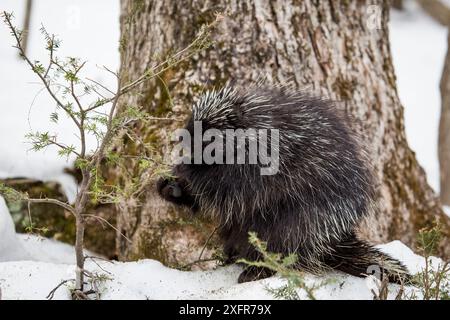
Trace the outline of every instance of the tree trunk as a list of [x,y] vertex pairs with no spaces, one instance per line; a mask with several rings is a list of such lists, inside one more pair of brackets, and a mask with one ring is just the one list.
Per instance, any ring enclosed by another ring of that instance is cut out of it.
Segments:
[[435,19],[435,21],[443,25],[448,26],[450,23],[450,9],[445,1],[437,0],[418,0],[419,3],[425,12],[427,12],[431,17]]
[[25,31],[22,38],[22,45],[24,52],[27,52],[28,42],[28,38],[30,30],[29,29],[31,18],[32,8],[33,2],[32,0],[28,0],[26,1],[25,14],[22,31],[23,30]]
[[448,40],[448,50],[440,85],[442,105],[441,108],[441,112],[439,128],[439,140],[438,151],[440,167],[440,197],[443,204],[450,205],[450,33],[449,31]]
[[403,0],[392,0],[392,7],[398,10],[403,10]]
[[[213,34],[214,45],[181,65],[165,73],[161,80],[142,85],[139,91],[141,95],[129,94],[122,103],[144,105],[150,114],[159,115],[171,112],[180,117],[186,117],[194,98],[206,89],[219,86],[232,79],[240,86],[245,86],[263,77],[270,83],[290,82],[299,88],[305,88],[339,102],[338,105],[355,118],[354,129],[362,134],[369,150],[373,165],[380,182],[378,202],[380,209],[372,218],[361,226],[361,235],[377,243],[398,239],[413,247],[418,229],[432,225],[435,218],[440,220],[448,237],[450,228],[437,197],[427,183],[425,174],[407,144],[404,129],[403,109],[398,97],[389,44],[388,28],[389,4],[385,1],[289,1],[285,0],[239,1],[234,0],[202,1],[140,1],[122,0],[122,32],[127,40],[122,56],[122,71],[131,79],[153,64],[155,55],[163,56],[169,52],[174,52],[188,45],[202,25],[214,20],[214,12],[226,12],[226,16]],[[195,260],[212,226],[204,227],[204,221],[193,222],[177,209],[159,199],[153,181],[149,181],[147,191],[143,198],[144,206],[138,207],[135,200],[126,202],[120,208],[119,229],[132,239],[132,244],[118,240],[119,257],[123,259],[131,259],[146,256],[171,264]],[[164,138],[177,125],[160,122],[151,127],[136,126],[136,132],[159,148],[165,148]],[[135,13],[134,22],[129,30],[124,26],[131,11]],[[139,152],[139,145],[127,140],[127,149]],[[442,245],[441,254],[449,254],[450,246]],[[172,94],[172,99],[168,98],[164,82]]]

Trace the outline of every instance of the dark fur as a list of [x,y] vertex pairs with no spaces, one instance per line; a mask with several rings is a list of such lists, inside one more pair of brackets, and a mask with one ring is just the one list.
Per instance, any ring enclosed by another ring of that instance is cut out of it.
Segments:
[[[158,189],[163,198],[174,203],[191,207],[196,212],[200,210],[217,218],[221,237],[224,242],[224,250],[231,262],[239,258],[256,261],[261,256],[248,241],[249,231],[256,232],[260,239],[266,241],[268,250],[284,254],[297,253],[299,260],[298,267],[313,272],[329,269],[337,269],[356,276],[366,275],[369,265],[379,265],[392,281],[399,281],[398,273],[407,274],[401,263],[355,237],[355,229],[360,221],[374,210],[375,182],[356,136],[349,128],[347,118],[341,114],[333,103],[310,95],[281,88],[253,88],[244,92],[227,87],[219,91],[203,96],[194,108],[193,114],[186,127],[192,132],[194,119],[203,121],[203,129],[214,128],[221,130],[229,128],[275,128],[280,130],[280,172],[271,176],[260,176],[259,165],[210,165],[202,164],[178,165],[173,168],[174,180],[159,180]],[[246,268],[239,278],[240,283],[273,275],[269,270]],[[229,105],[224,111],[213,107],[209,113],[202,112],[214,102]]]

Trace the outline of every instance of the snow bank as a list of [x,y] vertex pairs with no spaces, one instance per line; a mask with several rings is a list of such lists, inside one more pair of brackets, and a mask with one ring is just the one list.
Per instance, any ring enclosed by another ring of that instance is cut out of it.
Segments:
[[53,240],[34,235],[16,234],[14,224],[4,199],[0,195],[0,262],[10,261],[33,260],[31,261],[53,262],[71,264],[75,263],[75,252],[73,247],[69,245]]
[[0,196],[0,261],[15,260],[19,260],[23,257],[23,253],[24,249],[18,239],[15,232],[15,227],[4,199]]
[[[190,272],[171,269],[154,260],[143,260],[135,262],[108,262],[102,261],[86,263],[87,270],[100,274],[106,277],[100,284],[101,299],[274,299],[267,288],[278,288],[284,284],[284,280],[276,276],[268,279],[242,284],[237,284],[237,278],[242,269],[235,265],[224,267],[209,271],[194,271]],[[3,299],[44,299],[51,290],[64,280],[73,279],[75,267],[71,265],[28,261],[0,262],[0,283]],[[371,289],[376,288],[373,278],[358,278],[337,272],[333,272],[320,277],[306,275],[306,281],[309,286],[321,283],[326,283],[315,291],[315,299],[374,299]],[[424,266],[423,258],[413,254],[408,248],[399,242],[394,242],[380,246],[384,251],[389,252],[398,258],[402,257],[409,268],[418,270]],[[69,285],[60,287],[53,299],[70,299]],[[399,286],[391,284],[389,298],[393,299],[397,294]],[[301,299],[307,299],[306,294],[300,290],[299,294]],[[414,288],[408,288],[406,292],[411,292]]]

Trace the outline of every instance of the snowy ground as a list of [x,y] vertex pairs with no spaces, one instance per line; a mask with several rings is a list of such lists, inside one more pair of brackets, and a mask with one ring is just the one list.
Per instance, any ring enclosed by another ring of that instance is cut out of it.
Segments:
[[[200,271],[186,272],[168,268],[154,260],[141,260],[137,262],[122,263],[118,262],[110,263],[100,261],[96,264],[90,261],[86,266],[87,270],[101,274],[109,278],[101,282],[99,286],[101,299],[229,299],[275,299],[267,288],[279,288],[285,283],[283,279],[276,277],[238,285],[237,280],[241,269],[235,265],[220,268],[210,271]],[[75,267],[71,265],[39,262],[19,261],[0,263],[0,285],[3,299],[44,299],[51,290],[64,280],[73,279]],[[323,282],[329,282],[315,291],[315,299],[329,299],[350,300],[373,299],[372,288],[376,290],[376,285],[372,278],[364,279],[336,273],[320,277],[307,275],[305,279],[309,286]],[[70,285],[66,285],[56,292],[54,299],[70,299]],[[397,285],[390,285],[389,299],[394,299],[399,289]],[[308,298],[303,290],[298,292],[301,299]],[[383,246],[387,248],[397,245],[397,242]],[[408,288],[408,294],[415,289]],[[409,250],[403,246],[399,250]],[[419,291],[415,290],[419,296]]]
[[[407,138],[427,174],[430,183],[438,192],[439,178],[436,146],[440,105],[438,86],[446,50],[446,29],[438,25],[413,5],[404,13],[394,12],[390,26],[394,62],[398,77],[399,94],[405,107],[405,119]],[[59,125],[49,123],[48,117],[55,107],[45,94],[40,93],[36,80],[11,47],[13,43],[5,26],[0,27],[0,106],[3,110],[0,120],[0,178],[22,176],[39,179],[60,181],[71,200],[77,187],[71,177],[63,173],[63,168],[70,166],[71,162],[57,157],[54,150],[38,153],[27,152],[29,146],[24,143],[24,135],[31,130],[49,129],[53,132],[58,132],[65,141],[76,144],[78,140],[67,120],[61,121]],[[184,272],[167,268],[152,259],[129,263],[88,262],[88,270],[106,274],[112,280],[105,280],[101,287],[103,299],[224,298],[238,299],[243,298],[251,299],[272,298],[265,288],[280,286],[283,280],[275,278],[244,284],[236,284],[240,269],[235,266],[204,272]],[[113,86],[108,75],[98,69],[97,65],[105,65],[117,70],[119,58],[117,49],[118,33],[119,2],[103,0],[89,1],[64,0],[35,1],[29,46],[31,55],[38,59],[44,59],[40,46],[42,42],[38,30],[42,20],[50,32],[56,32],[64,40],[61,54],[89,58],[89,76],[100,82]],[[50,240],[15,234],[11,219],[2,199],[0,199],[0,286],[2,299],[44,299],[48,292],[62,280],[72,278],[74,274],[73,247]],[[316,291],[316,297],[324,299],[372,299],[373,282],[337,273],[320,278],[308,276],[308,283],[314,283],[328,279],[332,281]],[[399,242],[393,242],[379,247],[406,263],[411,272],[418,272],[423,266],[424,260]],[[24,7],[23,1],[1,0],[0,10],[14,11],[20,26]],[[56,292],[55,298],[65,299],[69,297],[67,288],[63,287]],[[395,295],[397,287],[393,285],[391,299]]]
[[[266,289],[271,288],[278,288],[285,283],[281,278],[277,277],[238,285],[237,281],[241,268],[235,265],[219,268],[215,270],[187,272],[168,268],[154,260],[142,260],[135,262],[109,262],[101,260],[87,261],[86,270],[104,277],[99,286],[101,299],[274,299],[273,295]],[[49,292],[64,280],[73,279],[75,272],[73,247],[47,239],[42,239],[32,236],[16,235],[11,217],[3,199],[0,196],[0,234],[2,238],[0,246],[0,263],[0,287],[2,299],[45,299]],[[373,299],[372,289],[377,291],[376,282],[372,277],[363,279],[336,272],[319,277],[311,275],[305,277],[307,285],[311,286],[324,283],[314,294],[316,299]],[[383,251],[404,262],[412,274],[421,271],[424,267],[424,259],[416,255],[399,241],[379,246]],[[61,287],[55,294],[54,299],[70,299],[71,282]],[[391,284],[389,298],[393,299],[397,294],[399,286]],[[419,289],[407,288],[406,294],[414,292],[420,297]],[[442,261],[433,257],[432,263],[436,266]],[[300,290],[299,297],[306,300],[306,293]]]

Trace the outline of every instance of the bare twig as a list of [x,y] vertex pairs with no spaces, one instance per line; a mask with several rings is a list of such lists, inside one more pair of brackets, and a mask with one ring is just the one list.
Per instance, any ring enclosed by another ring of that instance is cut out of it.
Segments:
[[218,229],[218,227],[215,227],[214,229],[209,236],[206,241],[199,255],[198,260],[200,260],[209,242]]
[[436,21],[442,25],[446,26],[450,26],[450,9],[446,2],[441,0],[418,0],[417,2],[421,5],[425,12],[426,12]]
[[102,217],[90,214],[83,214],[84,217],[88,217],[96,219],[106,224],[121,235],[122,237],[130,243],[132,243],[132,241],[115,227],[105,219]]
[[190,263],[186,264],[181,267],[181,269],[186,269],[193,266],[194,265],[205,262],[215,261],[219,261],[219,259],[215,258],[209,258],[207,259],[202,259],[196,260]]
[[46,297],[48,300],[52,300],[54,297],[54,295],[59,288],[63,285],[69,282],[75,281],[75,279],[67,279],[62,281],[53,289],[52,289]]
[[99,86],[113,95],[115,95],[115,92],[114,92],[102,84],[92,79],[88,78],[85,79],[87,80],[94,83],[95,84]]
[[92,256],[85,256],[85,260],[89,259],[94,263],[104,272],[110,275],[112,275],[112,273],[103,268],[96,260],[100,260],[111,263],[112,265],[112,262],[110,260],[98,257]]

